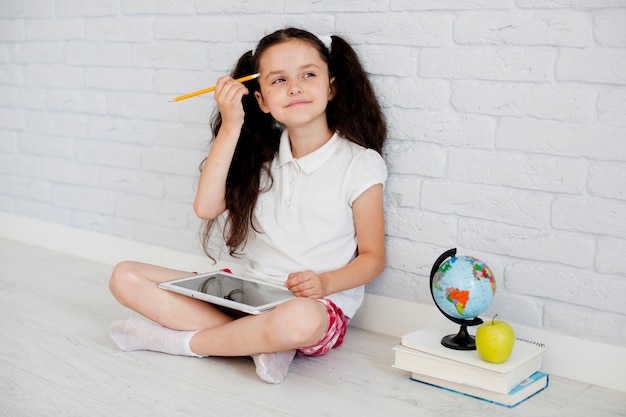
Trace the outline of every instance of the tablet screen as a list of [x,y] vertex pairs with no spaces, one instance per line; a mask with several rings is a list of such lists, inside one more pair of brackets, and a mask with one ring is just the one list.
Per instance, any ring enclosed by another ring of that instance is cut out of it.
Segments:
[[264,285],[249,281],[243,280],[237,277],[219,273],[207,275],[200,275],[192,278],[171,282],[170,284],[216,297],[255,307],[277,302],[293,297],[291,293],[285,289]]

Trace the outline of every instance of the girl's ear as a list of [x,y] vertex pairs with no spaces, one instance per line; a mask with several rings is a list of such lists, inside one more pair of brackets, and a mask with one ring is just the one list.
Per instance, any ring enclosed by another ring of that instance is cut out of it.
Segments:
[[334,98],[336,94],[337,88],[335,81],[335,77],[331,77],[330,79],[329,86],[329,93],[328,100],[330,101]]
[[265,114],[270,113],[269,107],[265,104],[265,101],[260,91],[256,91],[254,92],[255,98],[256,98],[260,108]]

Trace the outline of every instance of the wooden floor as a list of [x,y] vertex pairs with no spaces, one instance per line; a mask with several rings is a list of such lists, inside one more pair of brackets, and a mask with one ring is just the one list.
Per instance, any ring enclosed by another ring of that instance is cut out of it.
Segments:
[[150,352],[120,352],[108,335],[107,328],[111,321],[128,317],[130,312],[119,306],[108,293],[107,282],[112,267],[47,250],[0,239],[0,416],[133,416],[340,416],[525,416],[556,416],[579,417],[626,416],[626,394],[552,376],[547,390],[512,410],[409,381],[407,373],[390,367],[394,357],[391,349],[399,339],[351,328],[344,345],[323,357],[296,359],[282,384],[270,386],[257,378],[252,361],[244,358],[186,358]]

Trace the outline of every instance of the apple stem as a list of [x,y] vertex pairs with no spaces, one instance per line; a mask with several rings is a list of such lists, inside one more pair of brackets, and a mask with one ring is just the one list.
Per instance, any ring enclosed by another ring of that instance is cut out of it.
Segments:
[[492,319],[492,326],[495,322],[495,318],[496,318],[498,314],[496,314]]

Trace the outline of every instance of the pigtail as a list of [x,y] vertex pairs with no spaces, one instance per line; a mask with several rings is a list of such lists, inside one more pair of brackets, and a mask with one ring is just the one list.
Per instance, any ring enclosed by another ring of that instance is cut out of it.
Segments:
[[338,132],[349,140],[368,148],[373,149],[382,154],[382,147],[387,133],[386,122],[380,106],[367,75],[355,51],[345,40],[338,36],[332,36],[332,45],[330,50],[329,69],[330,75],[335,78],[335,97],[328,103],[327,116],[329,127]]
[[[269,174],[268,162],[272,160],[277,150],[281,132],[271,115],[265,113],[261,110],[255,97],[254,92],[259,90],[259,85],[256,79],[246,83],[249,93],[242,98],[245,116],[239,139],[235,150],[226,180],[226,215],[224,227],[222,232],[231,255],[235,255],[246,243],[250,227],[254,228],[253,219],[253,212],[260,190],[263,173],[267,174],[271,181]],[[255,61],[252,51],[247,51],[238,61],[231,74],[234,79],[256,72]],[[209,240],[216,220],[207,220],[202,233],[202,244],[204,252],[209,255]],[[218,133],[222,123],[222,117],[217,107],[212,117],[212,131],[214,140]]]

